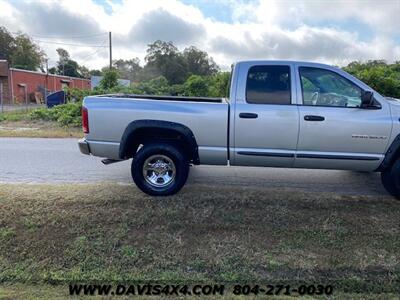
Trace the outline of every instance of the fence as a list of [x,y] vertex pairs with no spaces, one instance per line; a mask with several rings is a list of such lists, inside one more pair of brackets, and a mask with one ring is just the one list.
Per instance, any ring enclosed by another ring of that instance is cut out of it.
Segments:
[[11,111],[29,110],[44,106],[44,102],[41,104],[36,103],[31,101],[31,100],[28,94],[24,94],[23,101],[16,102],[18,101],[12,101],[8,92],[3,82],[0,82],[0,113],[3,113]]

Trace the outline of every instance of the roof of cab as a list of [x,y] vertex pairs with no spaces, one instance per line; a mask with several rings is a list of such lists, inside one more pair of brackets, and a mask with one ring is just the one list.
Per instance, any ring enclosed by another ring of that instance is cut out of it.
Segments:
[[248,63],[255,64],[253,63],[265,64],[272,63],[277,64],[275,63],[290,64],[296,64],[307,65],[312,66],[310,65],[316,66],[331,67],[335,67],[337,66],[325,64],[321,63],[305,61],[284,60],[238,60],[240,61],[236,61],[236,64],[244,63]]

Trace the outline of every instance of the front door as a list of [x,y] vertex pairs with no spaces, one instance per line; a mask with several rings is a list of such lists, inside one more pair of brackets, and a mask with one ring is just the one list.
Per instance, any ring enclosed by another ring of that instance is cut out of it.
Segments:
[[387,146],[391,128],[391,120],[389,108],[387,103],[376,103],[381,108],[371,109],[361,108],[361,99],[362,89],[354,82],[343,74],[327,69],[309,66],[301,66],[297,68],[300,81],[299,94],[302,98],[303,105],[299,105],[300,121],[300,128],[298,145],[294,167],[311,168],[345,169],[372,171],[378,167],[383,158],[383,154]]
[[295,100],[295,87],[293,75],[293,66],[289,64],[263,63],[259,65],[250,62],[241,65],[240,76],[238,80],[238,87],[233,116],[234,120],[234,139],[230,145],[234,145],[231,157],[231,164],[235,165],[289,167],[293,166],[298,136],[299,122],[299,116],[298,107],[291,102]]

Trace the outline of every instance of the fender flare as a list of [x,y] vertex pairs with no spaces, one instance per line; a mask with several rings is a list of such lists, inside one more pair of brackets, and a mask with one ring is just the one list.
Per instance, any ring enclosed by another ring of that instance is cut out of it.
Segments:
[[385,156],[382,162],[378,168],[376,170],[377,172],[381,172],[386,170],[391,167],[395,160],[399,157],[400,157],[400,134],[398,134],[394,140],[392,142],[385,154]]
[[[133,157],[139,145],[135,138],[143,138],[143,133],[147,131],[151,132],[152,131],[162,132],[169,134],[177,135],[180,141],[184,142],[186,154],[188,153],[190,159],[195,165],[200,164],[200,161],[198,151],[198,145],[192,131],[186,126],[182,124],[174,122],[148,119],[141,120],[137,120],[130,123],[128,125],[125,129],[121,139],[119,150],[119,157],[122,159]],[[141,133],[142,135],[136,136],[137,133]],[[147,137],[151,139],[151,135]]]

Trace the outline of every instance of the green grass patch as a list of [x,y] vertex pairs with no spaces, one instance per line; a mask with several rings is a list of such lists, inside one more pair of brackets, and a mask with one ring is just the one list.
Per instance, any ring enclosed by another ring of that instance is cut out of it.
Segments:
[[400,202],[388,197],[353,196],[294,192],[290,190],[277,190],[262,188],[214,187],[189,184],[178,195],[164,198],[152,198],[138,191],[135,187],[112,184],[71,185],[23,185],[0,185],[0,281],[3,286],[30,286],[65,285],[70,282],[143,283],[150,281],[164,283],[208,283],[311,284],[315,283],[332,284],[337,293],[360,293],[365,296],[380,293],[391,295],[400,293]]
[[30,114],[32,110],[18,110],[16,111],[11,111],[0,113],[0,125],[1,123],[2,122],[12,122],[21,121],[30,120]]

